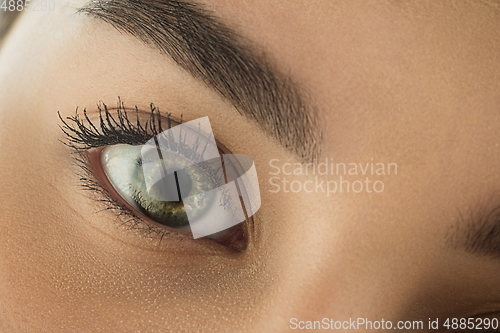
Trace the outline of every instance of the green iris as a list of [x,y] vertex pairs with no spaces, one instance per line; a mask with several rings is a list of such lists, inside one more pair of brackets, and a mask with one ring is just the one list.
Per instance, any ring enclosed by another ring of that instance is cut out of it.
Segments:
[[[142,213],[154,220],[155,222],[174,228],[189,229],[189,221],[193,222],[203,215],[210,207],[213,203],[213,197],[205,193],[221,185],[213,176],[219,173],[207,169],[205,164],[195,164],[191,165],[184,157],[171,153],[161,159],[157,160],[153,169],[160,173],[163,167],[170,171],[175,165],[176,169],[183,168],[177,172],[177,177],[178,181],[174,180],[174,174],[172,173],[166,177],[171,179],[170,181],[163,183],[158,182],[158,186],[154,186],[148,191],[146,187],[142,165],[142,160],[138,160],[131,179],[130,186],[130,191],[134,200],[141,209]],[[161,201],[154,199],[164,197],[164,192],[177,193],[176,183],[180,184],[181,192],[183,197],[181,201]],[[190,218],[189,220],[186,210],[190,211]],[[167,187],[163,184],[169,184]]]

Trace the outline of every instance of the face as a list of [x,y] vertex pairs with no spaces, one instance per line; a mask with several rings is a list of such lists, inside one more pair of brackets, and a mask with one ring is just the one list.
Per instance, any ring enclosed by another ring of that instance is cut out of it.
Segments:
[[[207,36],[218,36],[222,25],[234,32],[228,47],[213,51],[219,61],[209,60],[198,73],[192,57],[172,55],[172,40],[163,49],[122,16],[115,21],[104,11],[76,13],[85,5],[84,0],[49,2],[51,10],[25,11],[5,39],[0,50],[0,198],[2,205],[0,243],[0,327],[3,331],[220,331],[279,332],[301,327],[357,321],[361,330],[371,331],[361,320],[392,322],[392,327],[413,330],[446,331],[446,318],[474,318],[475,324],[500,315],[500,191],[500,13],[497,2],[376,2],[369,5],[363,1],[202,1],[201,8],[220,26]],[[107,168],[101,155],[128,142],[128,137],[103,131],[100,120],[108,114],[118,119],[118,109],[131,119],[134,129],[151,119],[151,102],[158,109],[164,125],[169,113],[173,124],[209,116],[214,138],[224,153],[250,155],[256,168],[261,199],[260,210],[237,227],[242,239],[225,241],[215,237],[198,239],[168,228],[130,206],[109,180],[121,172],[136,182],[140,181],[119,169],[131,163],[124,160]],[[78,114],[85,129],[95,124],[99,141],[76,141],[77,150],[71,148],[58,113],[70,128],[77,128],[72,116]],[[249,67],[239,78],[225,65],[249,63]],[[259,93],[280,97],[282,108],[257,97]],[[224,58],[233,48],[244,55],[239,63]],[[173,25],[181,32],[194,26],[192,18]],[[262,86],[262,77],[275,78],[270,86]],[[179,35],[192,46],[194,35]],[[156,18],[168,20],[162,12],[154,12]],[[237,98],[227,92],[234,88]]]

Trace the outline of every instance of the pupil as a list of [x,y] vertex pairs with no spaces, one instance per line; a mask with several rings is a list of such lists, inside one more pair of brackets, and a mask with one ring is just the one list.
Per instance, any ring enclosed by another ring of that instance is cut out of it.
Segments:
[[[169,174],[165,177],[159,181],[150,189],[149,193],[150,197],[158,201],[169,202],[177,202],[182,201],[182,197],[187,197],[191,191],[193,183],[191,178],[188,173],[183,170],[179,170],[174,173]],[[179,198],[179,190],[181,195],[181,198]]]
[[181,196],[185,197],[188,196],[191,191],[192,187],[192,180],[190,176],[183,170],[179,170],[181,171],[177,171],[177,175],[178,185],[180,190]]

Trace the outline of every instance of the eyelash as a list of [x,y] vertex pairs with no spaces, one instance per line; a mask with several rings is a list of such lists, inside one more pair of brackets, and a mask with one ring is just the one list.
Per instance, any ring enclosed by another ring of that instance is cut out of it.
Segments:
[[[77,151],[82,151],[116,144],[120,144],[140,145],[144,144],[153,136],[163,132],[160,110],[150,103],[150,117],[146,122],[144,127],[140,124],[139,117],[139,109],[135,106],[136,118],[136,125],[132,124],[128,118],[127,112],[123,103],[119,102],[116,111],[118,118],[118,122],[114,119],[108,107],[104,104],[98,106],[100,126],[100,131],[95,127],[93,123],[88,117],[85,108],[83,111],[84,117],[84,121],[88,122],[88,128],[82,121],[79,116],[77,107],[75,116],[65,118],[77,124],[78,130],[68,125],[58,112],[59,117],[63,124],[61,128],[66,136],[67,142],[62,142]],[[171,114],[167,113],[168,128],[171,128]],[[103,115],[103,107],[104,109],[104,118]]]
[[[143,145],[149,140],[163,131],[160,112],[154,104],[150,104],[150,114],[143,127],[139,120],[139,110],[135,106],[136,119],[135,124],[130,121],[123,103],[119,102],[116,110],[117,120],[112,115],[106,104],[98,105],[99,119],[99,130],[89,118],[85,108],[83,112],[83,120],[76,109],[76,115],[68,117],[64,120],[58,111],[58,116],[62,123],[60,127],[66,137],[61,142],[72,149],[74,154],[73,160],[80,170],[77,174],[81,182],[80,186],[83,190],[90,191],[99,195],[97,201],[105,203],[107,207],[103,210],[111,210],[117,214],[117,218],[122,217],[127,219],[120,225],[142,232],[144,237],[158,238],[160,243],[165,236],[176,237],[182,240],[191,237],[187,234],[159,227],[145,221],[143,217],[138,216],[132,209],[117,201],[98,179],[94,171],[88,154],[89,150],[118,144]],[[171,114],[167,112],[166,116],[168,129],[172,126]],[[72,127],[69,123],[74,123]]]

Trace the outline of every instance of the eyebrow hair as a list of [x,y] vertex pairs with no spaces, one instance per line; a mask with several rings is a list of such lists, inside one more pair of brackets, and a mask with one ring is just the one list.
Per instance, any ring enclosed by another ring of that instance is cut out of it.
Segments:
[[459,218],[448,232],[446,241],[449,246],[454,249],[462,249],[469,253],[480,256],[496,259],[500,259],[500,205],[494,205],[492,209],[490,202],[493,202],[493,196],[488,201],[482,202],[466,214],[459,214]]
[[180,66],[194,77],[202,81],[232,103],[238,112],[254,120],[287,149],[294,152],[304,161],[314,161],[319,157],[322,132],[318,121],[316,108],[306,103],[304,95],[290,77],[278,71],[268,60],[264,52],[254,53],[255,48],[244,44],[243,39],[213,16],[209,11],[194,3],[184,1],[154,0],[93,0],[78,11],[103,20],[122,32],[128,33],[168,55]]

